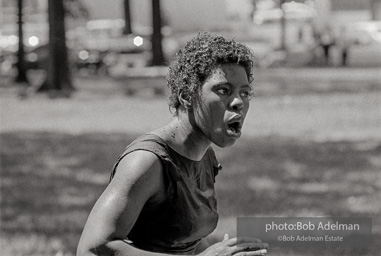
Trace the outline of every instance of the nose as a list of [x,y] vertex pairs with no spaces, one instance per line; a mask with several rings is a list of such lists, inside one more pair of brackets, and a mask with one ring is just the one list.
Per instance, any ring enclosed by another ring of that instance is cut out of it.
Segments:
[[238,95],[236,95],[236,97],[235,95],[230,103],[230,108],[237,112],[239,112],[243,109],[244,105],[244,103],[240,96]]

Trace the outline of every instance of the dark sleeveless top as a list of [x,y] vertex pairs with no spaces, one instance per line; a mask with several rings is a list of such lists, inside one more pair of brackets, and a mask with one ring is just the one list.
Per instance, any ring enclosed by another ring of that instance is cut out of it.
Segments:
[[121,159],[129,153],[139,150],[145,150],[154,153],[161,161],[163,169],[165,190],[166,196],[164,201],[158,205],[153,205],[147,202],[144,206],[136,222],[128,235],[128,240],[132,241],[132,245],[143,250],[173,254],[192,254],[200,241],[214,230],[218,221],[218,215],[216,209],[217,204],[215,196],[214,184],[216,176],[221,167],[216,158],[212,148],[209,149],[200,161],[193,161],[179,154],[168,146],[165,141],[158,136],[153,134],[147,134],[138,138],[130,144],[119,158],[113,169],[111,177],[112,178]]

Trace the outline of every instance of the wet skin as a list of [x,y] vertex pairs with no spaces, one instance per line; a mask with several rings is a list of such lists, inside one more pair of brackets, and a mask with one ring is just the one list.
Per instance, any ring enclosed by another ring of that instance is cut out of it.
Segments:
[[237,64],[222,64],[208,77],[202,86],[200,94],[194,97],[192,110],[189,114],[189,120],[194,129],[198,131],[211,142],[220,147],[225,147],[233,145],[237,139],[241,136],[241,129],[245,118],[249,108],[249,103],[252,92],[250,87],[245,68]]

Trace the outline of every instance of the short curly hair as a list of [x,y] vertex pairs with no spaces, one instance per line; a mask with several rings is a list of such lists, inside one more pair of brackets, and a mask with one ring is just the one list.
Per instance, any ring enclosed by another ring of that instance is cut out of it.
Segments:
[[253,80],[253,70],[254,56],[252,51],[247,47],[233,40],[228,40],[222,36],[206,32],[200,32],[181,49],[177,53],[175,59],[171,62],[167,78],[167,84],[170,90],[169,103],[169,107],[177,110],[180,106],[179,97],[180,93],[185,98],[189,98],[199,91],[203,83],[212,73],[215,68],[222,64],[235,63],[242,65],[245,69],[250,84]]

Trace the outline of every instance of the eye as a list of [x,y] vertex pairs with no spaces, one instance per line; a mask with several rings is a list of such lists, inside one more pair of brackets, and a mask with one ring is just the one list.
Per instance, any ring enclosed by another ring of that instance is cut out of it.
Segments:
[[250,100],[252,98],[253,94],[253,92],[251,91],[243,91],[245,92],[241,92],[241,96],[242,98]]
[[228,95],[229,93],[229,89],[225,88],[220,88],[216,91],[221,95]]

